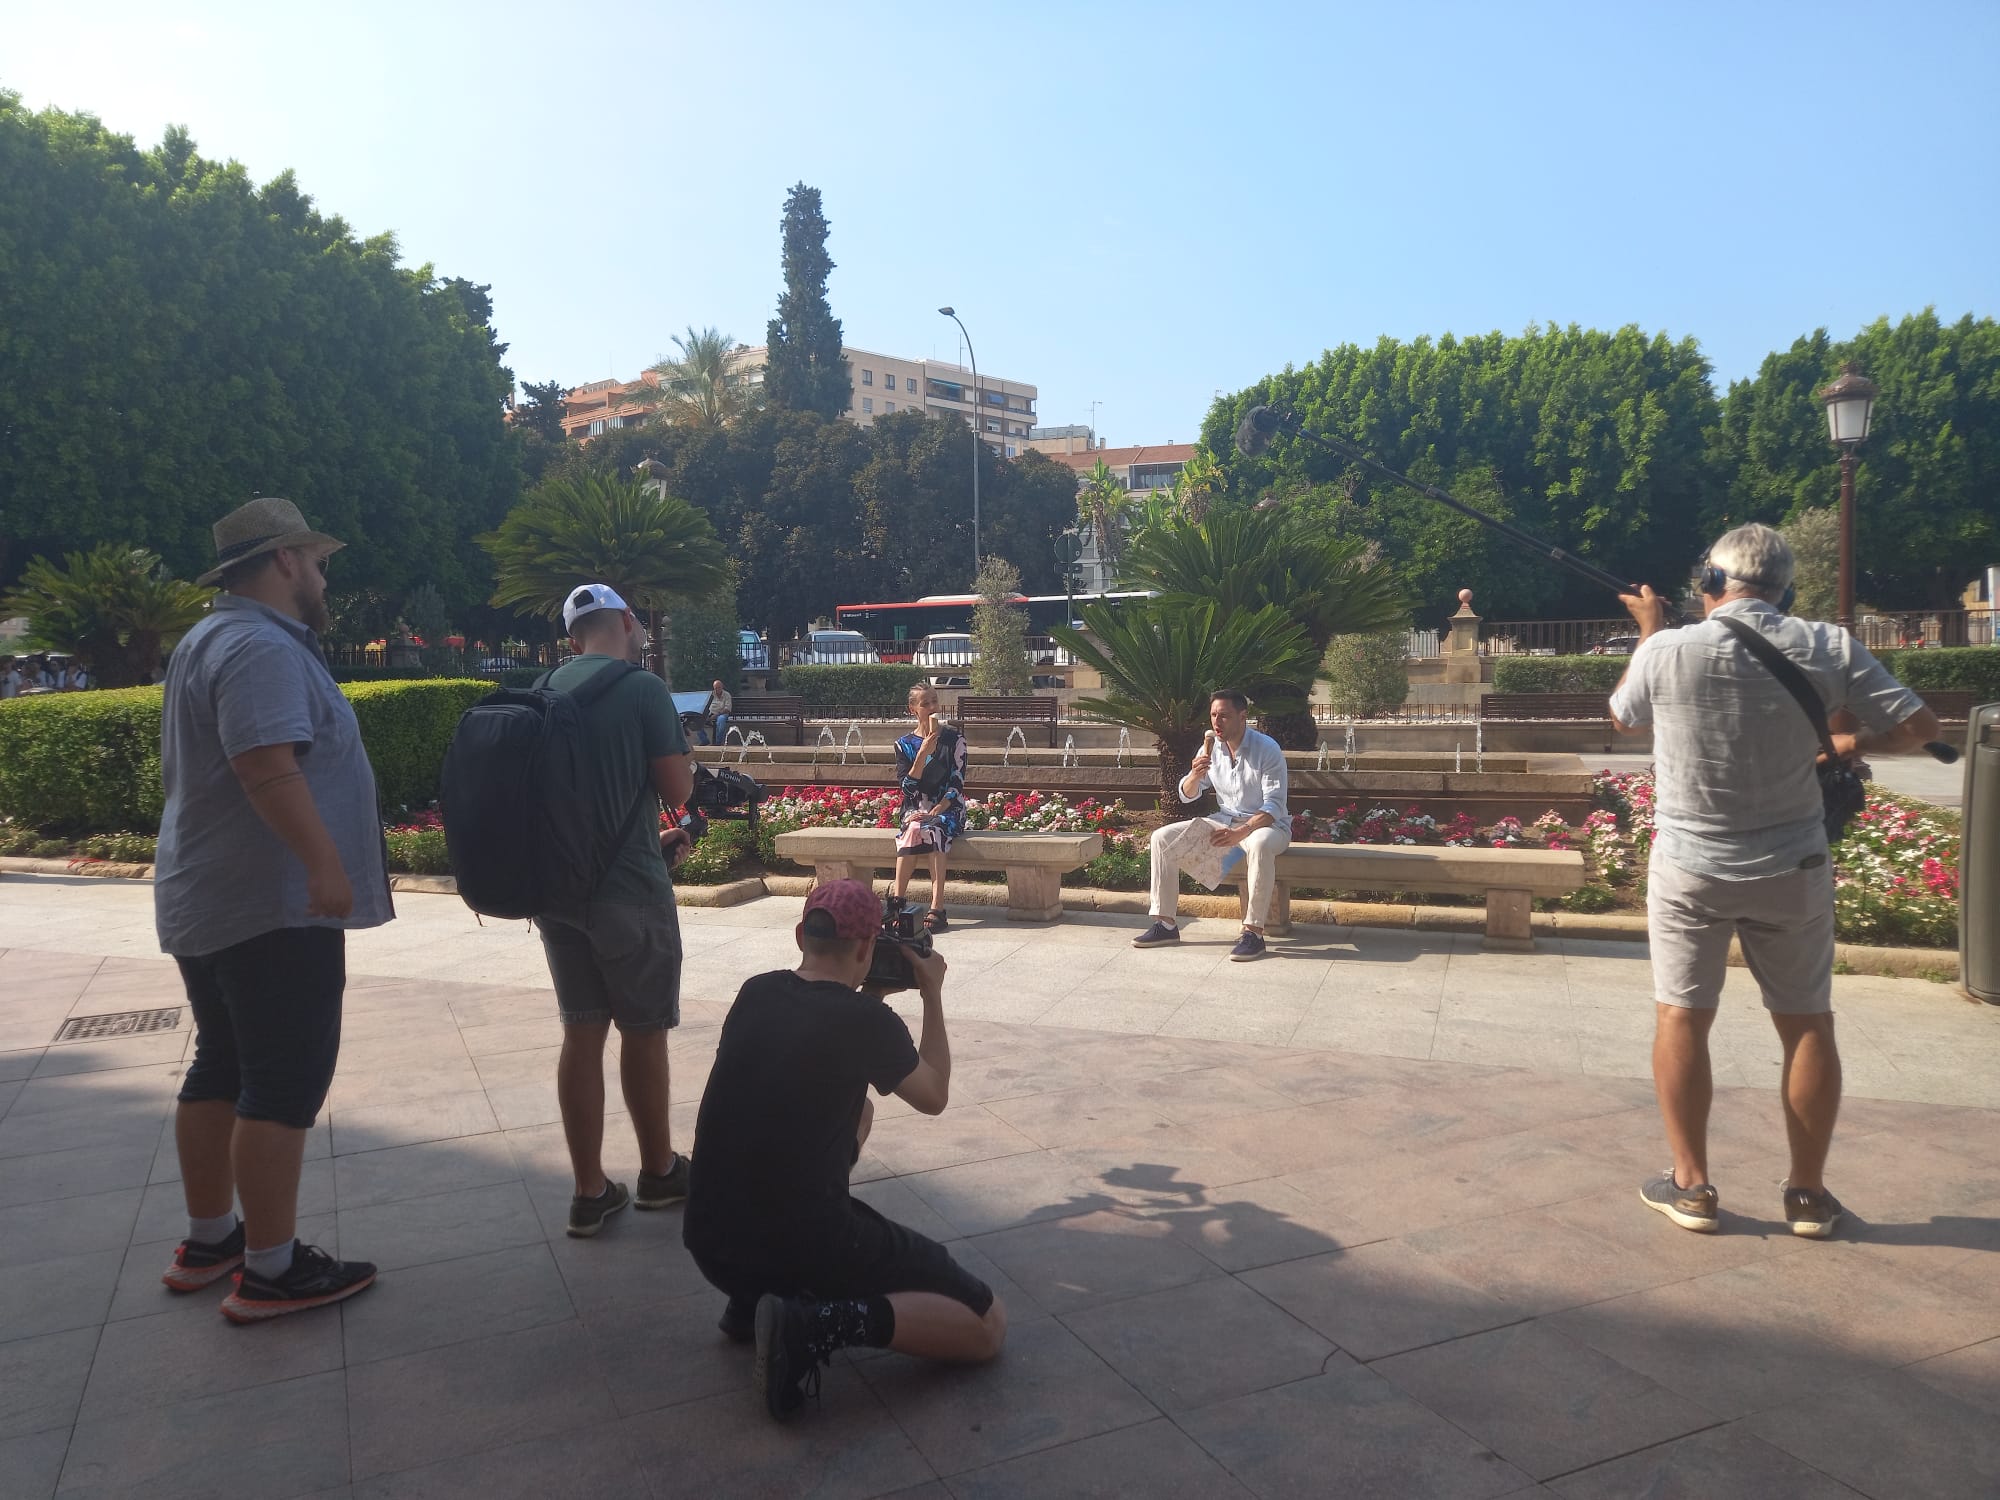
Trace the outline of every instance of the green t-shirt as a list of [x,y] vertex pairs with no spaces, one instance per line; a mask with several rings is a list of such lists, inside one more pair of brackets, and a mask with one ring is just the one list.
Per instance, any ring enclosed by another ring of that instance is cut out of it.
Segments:
[[[616,854],[595,899],[625,905],[655,904],[671,899],[671,880],[658,844],[660,802],[652,787],[651,762],[659,757],[687,753],[688,748],[668,686],[651,672],[633,671],[585,711],[585,750],[592,777],[596,825],[600,831],[622,829]],[[560,691],[574,691],[611,665],[613,659],[600,653],[574,657],[555,670],[548,684]]]

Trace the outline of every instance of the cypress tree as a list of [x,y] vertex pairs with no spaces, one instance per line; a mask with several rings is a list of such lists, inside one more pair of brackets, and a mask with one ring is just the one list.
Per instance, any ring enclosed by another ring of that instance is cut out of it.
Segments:
[[789,191],[782,223],[784,288],[777,311],[767,328],[766,397],[778,408],[817,412],[830,419],[845,415],[851,399],[849,367],[843,353],[840,322],[832,315],[826,296],[827,277],[834,265],[825,248],[828,228],[818,190],[801,182]]

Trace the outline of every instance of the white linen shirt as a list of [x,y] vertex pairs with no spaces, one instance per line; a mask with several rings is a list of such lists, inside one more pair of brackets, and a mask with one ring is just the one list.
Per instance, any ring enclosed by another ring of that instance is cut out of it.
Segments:
[[1641,642],[1609,704],[1618,722],[1629,728],[1654,727],[1656,849],[1684,871],[1726,879],[1750,879],[1782,874],[1827,851],[1822,798],[1815,769],[1820,744],[1808,717],[1775,676],[1714,618],[1726,614],[1752,625],[1804,673],[1828,711],[1846,706],[1873,732],[1890,730],[1924,708],[1920,697],[1897,681],[1859,642],[1837,625],[1792,619],[1767,602],[1747,598],[1719,606],[1707,620],[1653,634]]
[[1215,816],[1234,826],[1262,812],[1270,814],[1276,826],[1289,832],[1292,823],[1287,807],[1289,782],[1288,769],[1283,752],[1274,739],[1260,731],[1246,728],[1241,745],[1233,755],[1219,735],[1216,740],[1209,770],[1199,781],[1192,796],[1185,793],[1185,777],[1181,785],[1181,799],[1185,804],[1197,800],[1203,788],[1213,788],[1219,806]]

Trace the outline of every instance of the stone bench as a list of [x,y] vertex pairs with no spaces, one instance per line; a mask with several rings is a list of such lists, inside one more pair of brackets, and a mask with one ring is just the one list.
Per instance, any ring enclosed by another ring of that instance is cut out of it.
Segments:
[[[1486,897],[1485,948],[1514,951],[1533,951],[1530,918],[1533,898],[1557,896],[1584,885],[1583,856],[1576,851],[1309,843],[1293,845],[1278,857],[1269,933],[1281,936],[1290,931],[1290,900],[1293,886],[1373,891],[1399,890],[1434,894],[1479,895]],[[1223,883],[1242,889],[1241,870],[1227,877]]]
[[[1005,873],[1008,918],[1023,921],[1049,921],[1061,915],[1060,875],[1083,867],[1102,852],[1103,842],[1099,834],[971,832],[961,835],[949,852],[947,869]],[[775,843],[778,856],[813,869],[816,880],[869,879],[876,870],[893,870],[896,860],[894,830],[858,828],[812,828],[778,834]]]

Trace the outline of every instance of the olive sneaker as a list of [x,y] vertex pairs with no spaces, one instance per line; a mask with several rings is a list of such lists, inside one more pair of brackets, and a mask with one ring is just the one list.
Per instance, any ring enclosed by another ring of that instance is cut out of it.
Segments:
[[632,1202],[630,1192],[621,1184],[607,1180],[604,1190],[595,1197],[573,1196],[569,1212],[566,1232],[569,1237],[587,1238],[596,1236],[608,1218],[627,1207]]
[[1640,1190],[1642,1201],[1684,1229],[1703,1233],[1714,1232],[1719,1226],[1719,1195],[1713,1186],[1705,1183],[1683,1188],[1677,1184],[1674,1169],[1670,1166],[1659,1176],[1643,1184]]
[[1824,1240],[1831,1237],[1845,1212],[1839,1201],[1829,1191],[1791,1188],[1788,1183],[1783,1189],[1783,1205],[1786,1219],[1793,1235]]
[[236,1288],[220,1305],[221,1314],[235,1324],[249,1324],[336,1303],[358,1294],[374,1283],[378,1269],[373,1263],[339,1261],[317,1247],[295,1243],[292,1264],[282,1275],[269,1279],[246,1269],[238,1280]]
[[160,1277],[163,1283],[177,1293],[192,1292],[207,1287],[243,1265],[245,1246],[245,1229],[239,1219],[233,1231],[220,1242],[210,1243],[185,1240],[177,1247],[170,1268]]
[[667,1173],[657,1175],[641,1170],[638,1175],[636,1191],[633,1200],[635,1207],[642,1210],[660,1210],[685,1201],[688,1195],[692,1161],[686,1154],[677,1154]]

